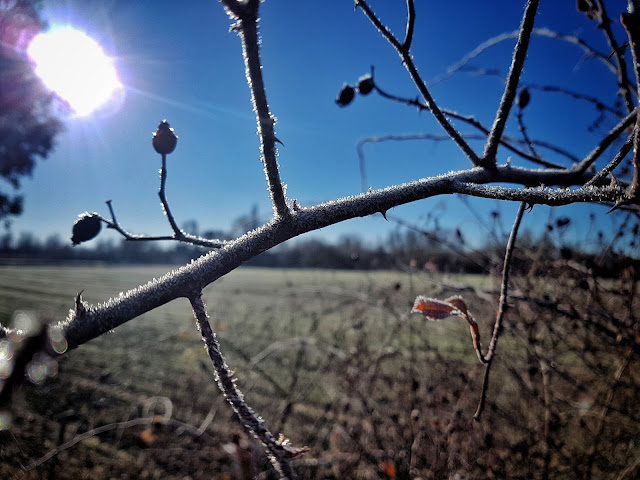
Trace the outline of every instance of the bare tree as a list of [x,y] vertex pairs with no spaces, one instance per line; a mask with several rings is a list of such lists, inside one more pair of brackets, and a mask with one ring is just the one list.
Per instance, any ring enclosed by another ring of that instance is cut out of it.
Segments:
[[[440,302],[428,298],[416,303],[416,309],[433,318],[445,315],[461,315],[469,321],[479,359],[487,365],[482,397],[476,416],[480,417],[490,368],[502,326],[501,321],[507,306],[510,261],[516,241],[518,227],[526,208],[539,204],[555,206],[577,203],[607,204],[612,209],[625,209],[635,215],[639,198],[640,170],[637,110],[634,101],[640,74],[638,55],[640,32],[640,14],[635,1],[629,1],[629,11],[622,16],[633,58],[635,85],[628,75],[624,50],[615,43],[602,1],[578,1],[578,7],[604,26],[603,31],[609,40],[615,61],[596,52],[578,38],[533,28],[539,0],[528,0],[518,33],[494,40],[493,44],[508,38],[517,38],[511,64],[493,124],[486,127],[473,117],[446,109],[437,102],[418,70],[411,50],[416,16],[413,0],[407,0],[406,29],[402,38],[395,35],[375,13],[366,0],[355,0],[355,5],[396,51],[420,95],[417,99],[403,98],[388,93],[377,84],[373,75],[362,78],[357,88],[363,95],[373,90],[383,96],[430,112],[444,131],[445,138],[453,140],[469,161],[470,168],[367,192],[308,207],[287,198],[276,159],[277,138],[274,130],[275,120],[268,103],[262,75],[258,29],[259,0],[221,0],[241,40],[247,80],[255,113],[265,175],[273,208],[273,216],[268,222],[233,240],[205,239],[183,232],[173,217],[165,193],[166,157],[175,147],[176,138],[168,124],[162,122],[154,139],[154,146],[162,158],[160,198],[172,230],[172,234],[161,237],[147,237],[130,233],[121,227],[109,202],[110,218],[88,213],[78,221],[74,230],[74,242],[86,241],[96,235],[102,222],[132,241],[170,239],[209,247],[213,250],[192,263],[98,305],[89,305],[79,295],[66,320],[50,325],[36,343],[40,347],[53,339],[56,353],[64,353],[168,302],[182,298],[190,302],[200,332],[215,371],[216,381],[245,428],[260,439],[281,478],[296,478],[291,461],[306,450],[291,446],[287,439],[274,436],[266,427],[262,419],[247,405],[230,372],[211,327],[202,297],[202,289],[257,255],[296,236],[354,218],[386,212],[393,207],[440,195],[461,194],[510,202],[521,202],[505,255],[499,307],[488,352],[482,353],[477,326],[459,298]],[[548,145],[529,139],[521,114],[529,101],[529,91],[521,87],[520,82],[529,44],[533,35],[542,35],[577,44],[601,60],[617,75],[621,96],[627,111],[585,158],[569,158],[569,165],[560,165],[545,158],[541,151],[567,152],[559,146]],[[476,151],[469,143],[469,137],[460,133],[454,122],[472,126],[485,140],[483,151]],[[505,126],[513,109],[517,109],[523,138],[505,136]],[[626,141],[605,167],[597,171],[595,163],[615,141],[621,138]],[[633,174],[628,182],[612,174],[632,150]],[[498,164],[498,148],[508,149],[518,158],[534,164],[534,168],[518,165],[516,161]],[[354,87],[346,86],[337,100],[340,105],[348,105],[356,93]],[[468,58],[450,70],[449,75],[465,66]],[[491,41],[470,54],[475,55],[492,44]],[[6,328],[5,334],[17,334]]]

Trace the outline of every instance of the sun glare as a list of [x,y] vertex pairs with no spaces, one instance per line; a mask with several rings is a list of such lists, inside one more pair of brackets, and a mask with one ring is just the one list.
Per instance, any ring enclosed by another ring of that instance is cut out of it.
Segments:
[[28,54],[35,64],[37,74],[48,88],[54,91],[69,104],[75,113],[80,116],[87,115],[104,105],[120,91],[122,87],[111,59],[106,56],[99,44],[84,33],[69,27],[51,29],[51,31],[37,35],[28,48]]

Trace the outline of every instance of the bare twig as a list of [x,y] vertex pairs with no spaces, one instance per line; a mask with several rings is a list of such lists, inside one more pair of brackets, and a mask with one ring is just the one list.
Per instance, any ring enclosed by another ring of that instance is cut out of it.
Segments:
[[189,234],[179,229],[170,211],[168,203],[164,191],[164,184],[166,181],[166,164],[164,160],[165,155],[163,153],[163,160],[161,172],[161,185],[159,194],[163,207],[174,233],[173,235],[157,236],[151,236],[135,234],[130,233],[122,228],[116,218],[111,199],[106,201],[111,217],[111,221],[100,216],[101,221],[105,223],[107,227],[115,230],[119,233],[128,241],[148,241],[171,240],[183,242],[210,248],[220,248],[227,242],[222,240],[214,239],[207,239]]
[[258,27],[258,13],[259,1],[238,2],[234,0],[223,0],[223,4],[227,7],[229,15],[237,21],[235,27],[241,38],[247,80],[251,91],[252,102],[257,120],[257,127],[265,173],[271,198],[274,208],[275,217],[288,217],[290,213],[286,201],[283,185],[281,181],[277,162],[276,143],[277,139],[274,132],[275,118],[269,110],[262,74],[262,66],[260,58]]
[[636,122],[637,112],[637,107],[608,132],[608,133],[598,144],[579,164],[574,167],[574,170],[580,172],[586,172],[587,170],[600,156],[624,131],[632,126]]
[[539,0],[529,0],[527,4],[521,25],[518,40],[514,50],[513,58],[503,94],[498,110],[485,147],[481,165],[487,168],[493,168],[496,164],[496,154],[509,114],[517,93],[517,88],[526,57],[529,42],[533,28]]
[[290,460],[304,453],[308,449],[291,447],[285,438],[276,439],[272,433],[265,427],[263,421],[246,403],[243,395],[237,387],[232,375],[220,350],[220,346],[210,326],[206,309],[200,293],[189,298],[191,303],[199,330],[205,343],[205,347],[214,366],[216,380],[226,399],[238,416],[244,427],[254,434],[264,445],[272,463],[278,472],[281,479],[287,479],[292,480],[297,478],[290,464]]
[[[561,165],[556,164],[531,155],[513,145],[514,140],[504,135],[500,140],[500,144],[519,156],[536,164],[549,168],[566,168]],[[486,135],[489,133],[489,129],[472,116],[464,115],[448,109],[440,109],[445,116],[459,120],[472,126]],[[377,85],[374,86],[375,91],[385,98],[407,105],[416,107],[420,110],[429,110],[428,106],[416,99],[412,99],[396,96],[385,91]],[[575,162],[577,158],[560,148],[541,141],[535,141],[539,144],[566,157]],[[464,138],[476,138],[467,134],[460,134]],[[447,139],[452,139],[448,134]]]
[[407,21],[405,38],[401,46],[402,51],[407,54],[410,52],[411,45],[413,38],[414,27],[415,23],[415,11],[414,0],[407,0]]
[[377,17],[368,5],[365,0],[355,0],[355,6],[361,8],[365,15],[384,37],[396,50],[400,56],[406,68],[424,100],[428,108],[442,127],[462,150],[475,167],[481,164],[478,156],[447,119],[435,102],[422,78],[418,72],[412,57],[408,51],[404,51],[403,46],[393,34]]
[[[452,139],[446,134],[415,133],[417,134],[390,134],[373,137],[365,137],[357,142],[356,149],[359,160],[359,165],[361,181],[361,186],[362,192],[366,192],[369,187],[367,184],[365,160],[364,149],[364,145],[370,143],[372,144],[389,141],[427,140],[436,142],[449,141]],[[479,134],[461,134],[465,139],[485,139],[487,135]]]
[[197,245],[218,248],[222,246],[224,242],[217,240],[208,240],[188,234],[179,228],[170,210],[168,201],[166,197],[166,180],[167,176],[166,159],[166,154],[162,152],[162,162],[160,174],[161,178],[159,193],[158,193],[165,213],[172,229],[174,232],[174,239],[180,241]]
[[[486,50],[504,41],[519,37],[520,29],[512,32],[506,32],[484,41],[455,64],[449,67],[445,73],[438,76],[431,81],[428,85],[433,86],[449,78],[462,69],[472,60],[477,57]],[[563,41],[573,44],[579,47],[588,55],[598,59],[603,62],[612,73],[616,74],[617,70],[606,54],[599,52],[589,45],[583,40],[575,35],[558,33],[547,28],[536,28],[531,33],[535,35]]]
[[536,158],[540,158],[540,156],[536,149],[534,144],[528,135],[527,129],[524,122],[523,112],[524,108],[519,105],[516,115],[517,120],[520,132],[521,132],[524,142],[528,147],[532,155],[536,157]]
[[171,212],[166,196],[166,180],[167,176],[166,161],[166,153],[162,153],[161,155],[160,186],[158,194],[165,214],[173,231],[175,236],[179,236],[183,233],[178,226]]
[[148,236],[142,235],[132,234],[124,230],[117,221],[111,200],[107,200],[106,203],[110,211],[111,217],[111,222],[103,217],[100,217],[102,221],[106,224],[108,228],[111,228],[119,232],[126,240],[132,241],[165,240],[172,240],[175,238],[171,235],[167,236]]
[[57,455],[62,452],[89,438],[96,436],[102,433],[116,429],[125,429],[140,425],[148,425],[152,423],[153,419],[151,418],[138,418],[132,420],[104,425],[87,431],[60,445],[30,464],[24,470],[28,472],[38,467]]
[[526,203],[522,202],[519,207],[516,216],[507,245],[505,254],[501,290],[499,304],[499,308],[494,325],[492,337],[486,354],[481,356],[481,360],[486,364],[480,400],[476,411],[474,415],[474,420],[479,420],[484,408],[485,403],[490,371],[497,345],[498,339],[502,329],[502,322],[507,306],[509,276],[512,256],[516,240],[519,227],[526,208]]
[[[611,29],[611,21],[606,12],[603,0],[595,0],[598,7],[599,27],[603,32],[616,59],[617,65],[617,74],[619,82],[619,94],[623,99],[628,112],[634,111],[634,106],[629,86],[630,84],[627,72],[627,68],[626,61],[624,57],[624,50],[619,47]],[[634,57],[634,64],[636,64],[635,59]]]
[[[573,163],[577,163],[581,160],[575,155],[560,146],[552,144],[546,141],[538,139],[532,139],[531,141],[533,145],[543,148],[562,156],[566,158]],[[565,168],[560,165],[543,160],[537,160],[527,157],[522,157],[540,165],[550,168]],[[507,135],[503,135],[503,139],[501,141],[501,145],[503,145],[507,148],[513,150],[508,142],[517,143],[525,143],[519,139],[515,139]],[[517,150],[513,152],[520,155]]]
[[590,180],[585,184],[585,187],[592,185],[596,185],[607,177],[624,159],[629,152],[630,152],[634,142],[635,135],[635,129],[628,137],[625,143],[620,150],[612,160],[600,171]]
[[208,440],[213,440],[210,436],[205,434],[206,429],[214,417],[215,411],[212,409],[199,427],[173,419],[171,409],[166,409],[161,417],[151,414],[154,412],[149,412],[149,400],[162,399],[166,399],[170,404],[170,400],[165,397],[156,397],[147,400],[147,405],[143,417],[125,421],[107,424],[92,429],[75,436],[70,440],[56,447],[24,468],[25,473],[31,471],[37,468],[61,453],[88,439],[109,431],[116,430],[120,431],[137,426],[143,425],[150,425],[154,423],[160,423],[166,425],[173,425],[195,437],[199,437],[206,436]]
[[618,109],[609,106],[597,98],[590,95],[583,94],[563,87],[551,85],[540,85],[527,83],[527,89],[545,92],[559,93],[570,97],[574,99],[589,102],[599,111],[608,112],[618,117],[622,117],[623,113]]

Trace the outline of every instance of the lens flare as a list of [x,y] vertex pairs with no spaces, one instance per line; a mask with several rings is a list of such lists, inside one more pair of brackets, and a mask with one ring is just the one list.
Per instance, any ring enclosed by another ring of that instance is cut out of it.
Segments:
[[12,418],[10,413],[5,411],[0,411],[0,431],[4,431],[8,430],[11,426],[11,422]]
[[68,103],[77,115],[84,116],[89,114],[103,106],[111,99],[122,93],[123,88],[111,59],[107,57],[99,44],[84,33],[69,27],[59,27],[36,36],[28,47],[28,54],[36,66],[36,73],[47,87],[55,92]]

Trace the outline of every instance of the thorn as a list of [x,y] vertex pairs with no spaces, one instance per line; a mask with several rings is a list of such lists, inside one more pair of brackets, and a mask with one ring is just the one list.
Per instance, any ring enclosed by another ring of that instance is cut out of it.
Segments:
[[620,51],[624,51],[628,46],[629,48],[629,42],[626,42],[611,53],[607,58],[607,60],[611,60],[611,59],[616,53]]
[[82,294],[85,290],[83,288],[77,295],[75,299],[76,309],[76,316],[82,316],[86,313],[86,309],[82,300]]
[[613,174],[614,173],[609,173],[609,174],[611,177],[611,179],[609,187],[612,188],[620,188],[619,182],[617,180]]
[[388,210],[383,210],[385,211],[380,211],[381,214],[387,222],[389,221],[386,215],[387,211]]
[[274,135],[274,140],[275,142],[281,144],[284,148],[285,146],[285,144]]
[[621,199],[623,200],[618,200],[613,207],[606,212],[607,214],[611,213],[621,207],[629,203],[630,202],[626,199]]

